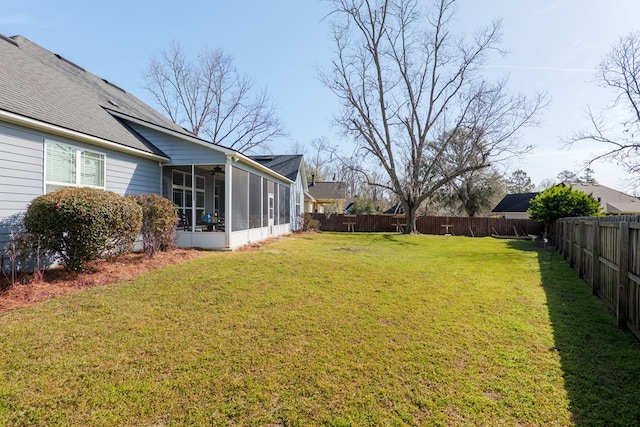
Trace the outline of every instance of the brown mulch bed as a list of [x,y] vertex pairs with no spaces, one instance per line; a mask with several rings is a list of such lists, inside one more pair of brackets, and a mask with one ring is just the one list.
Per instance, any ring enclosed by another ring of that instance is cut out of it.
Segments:
[[70,294],[87,288],[104,285],[120,281],[132,279],[145,272],[170,265],[205,256],[209,252],[193,249],[175,249],[170,251],[158,253],[154,258],[148,259],[141,253],[128,253],[109,261],[96,261],[88,264],[85,271],[77,273],[68,271],[61,268],[55,268],[45,271],[42,280],[36,280],[32,277],[22,277],[18,284],[11,286],[10,278],[0,276],[0,312],[25,307],[57,296]]

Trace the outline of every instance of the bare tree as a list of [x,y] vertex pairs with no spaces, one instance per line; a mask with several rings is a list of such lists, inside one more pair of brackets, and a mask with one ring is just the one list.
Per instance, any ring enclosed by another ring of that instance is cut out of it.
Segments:
[[251,80],[239,72],[233,62],[233,58],[219,49],[212,50],[206,49],[194,60],[188,59],[178,42],[173,42],[168,49],[163,50],[157,55],[152,56],[144,73],[145,87],[172,121],[188,129],[196,135],[208,137],[212,142],[242,152],[267,151],[267,144],[274,138],[285,134],[266,91],[257,89]]
[[611,160],[624,167],[629,173],[636,174],[640,173],[640,47],[640,32],[633,32],[620,38],[598,66],[596,78],[599,85],[613,90],[616,95],[614,101],[605,111],[613,111],[615,116],[622,112],[623,116],[621,123],[612,124],[600,113],[596,113],[588,106],[585,114],[591,125],[591,129],[579,131],[564,142],[570,145],[587,140],[591,140],[602,143],[607,149],[603,152],[594,156],[588,165],[599,160]]
[[[372,157],[386,178],[376,184],[388,189],[397,196],[407,214],[407,233],[415,233],[415,215],[421,204],[434,195],[438,189],[463,173],[487,167],[490,163],[523,153],[527,149],[514,138],[522,127],[533,123],[534,116],[546,101],[542,94],[532,99],[507,93],[505,81],[488,82],[479,75],[480,68],[490,53],[498,48],[500,21],[476,33],[470,42],[455,38],[450,30],[455,11],[455,0],[439,0],[424,14],[417,0],[333,0],[333,31],[336,53],[331,72],[322,74],[320,79],[343,101],[344,109],[337,121],[347,134],[353,137],[365,156]],[[475,137],[467,139],[467,156],[452,157],[448,146],[460,129]]]
[[549,178],[545,178],[535,187],[535,191],[540,192],[541,192],[547,189],[556,185],[556,183],[553,179]]
[[324,136],[313,139],[310,145],[310,151],[307,146],[304,149],[304,155],[305,169],[310,178],[313,177],[317,181],[330,181],[335,174],[334,159],[336,147],[332,146],[328,138]]
[[445,201],[450,205],[470,217],[475,217],[482,213],[487,213],[497,204],[504,193],[504,182],[500,174],[491,168],[475,170],[460,175],[451,181],[444,187],[446,196]]

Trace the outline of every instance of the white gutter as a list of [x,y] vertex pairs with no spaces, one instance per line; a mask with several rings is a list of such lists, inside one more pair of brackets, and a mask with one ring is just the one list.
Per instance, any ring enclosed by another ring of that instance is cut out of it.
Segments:
[[289,179],[267,167],[237,152],[231,157],[238,161],[242,161],[242,162],[250,165],[257,169],[276,177],[290,184],[295,182]]
[[316,200],[308,191],[304,191],[304,195],[308,200],[312,201],[316,201]]
[[102,147],[108,148],[113,150],[130,154],[137,156],[162,162],[166,162],[169,160],[167,157],[147,152],[83,133],[58,126],[5,111],[0,110],[0,120],[32,129],[41,131]]

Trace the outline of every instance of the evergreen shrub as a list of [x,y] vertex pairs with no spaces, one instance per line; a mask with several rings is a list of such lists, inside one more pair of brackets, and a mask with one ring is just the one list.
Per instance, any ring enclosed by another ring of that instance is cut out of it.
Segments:
[[57,254],[68,269],[78,271],[88,262],[96,259],[100,259],[130,250],[140,230],[142,221],[142,209],[133,199],[124,197],[110,191],[85,187],[68,187],[40,196],[33,200],[26,212],[24,222],[27,231],[38,238],[43,248]]
[[165,251],[174,247],[177,235],[176,228],[179,220],[176,205],[168,199],[155,194],[142,194],[140,195],[130,196],[142,207],[142,224],[141,231],[143,242],[143,247],[144,253],[147,258],[153,258],[158,251]]

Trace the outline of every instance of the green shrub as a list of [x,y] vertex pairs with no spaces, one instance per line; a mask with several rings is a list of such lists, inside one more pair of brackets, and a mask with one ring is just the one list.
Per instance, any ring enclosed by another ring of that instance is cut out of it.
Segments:
[[147,258],[153,258],[158,251],[163,251],[175,247],[176,236],[176,229],[179,219],[177,213],[177,207],[169,200],[161,196],[153,194],[143,194],[131,197],[142,207],[142,225],[141,232],[143,240],[143,250]]
[[43,248],[58,254],[66,267],[72,270],[79,270],[86,262],[122,252],[130,249],[140,230],[142,217],[142,208],[133,200],[109,191],[84,187],[82,188],[66,188],[40,196],[32,201],[25,214],[24,223],[28,232],[39,238]]
[[571,186],[557,185],[547,189],[539,194],[530,202],[530,206],[527,211],[532,219],[537,219],[545,224],[545,232],[547,231],[549,224],[560,218],[571,217],[594,216],[601,216],[603,213],[599,201],[591,195],[579,190],[575,189]]

